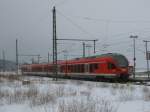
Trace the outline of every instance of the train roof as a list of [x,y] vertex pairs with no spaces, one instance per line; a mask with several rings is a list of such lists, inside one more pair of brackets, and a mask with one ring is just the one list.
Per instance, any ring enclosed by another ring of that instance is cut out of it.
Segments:
[[[118,53],[109,53],[105,54],[97,55],[93,56],[89,56],[84,58],[78,58],[66,60],[58,60],[57,63],[60,64],[65,64],[67,60],[67,63],[78,63],[81,62],[79,63],[84,62],[98,61],[99,59],[104,60],[109,60],[110,58],[116,61],[119,67],[120,66],[125,67],[129,65],[127,58],[123,55]],[[46,64],[30,64],[33,66],[37,66],[44,65]],[[53,63],[48,63],[51,64]]]
[[117,53],[109,53],[105,54],[97,55],[93,56],[89,56],[84,58],[77,58],[69,60],[66,61],[76,62],[77,60],[80,61],[89,61],[89,59],[95,59],[93,60],[100,58],[102,58],[106,60],[106,59],[110,58],[114,59],[117,63],[118,65],[123,67],[124,66],[128,66],[128,64],[129,64],[127,59],[124,55]]
[[107,54],[103,54],[91,56],[85,57],[86,58],[93,58],[106,57],[110,57],[123,56],[122,54],[116,53],[105,53]]

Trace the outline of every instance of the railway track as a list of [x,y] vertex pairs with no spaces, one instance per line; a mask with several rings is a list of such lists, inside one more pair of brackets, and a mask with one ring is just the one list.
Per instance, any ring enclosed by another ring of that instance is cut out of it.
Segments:
[[[78,80],[88,81],[99,82],[104,82],[113,83],[128,84],[130,83],[134,85],[137,85],[150,86],[150,79],[149,79],[145,77],[137,77],[135,78],[131,77],[127,80],[122,80],[114,78],[113,79],[109,78],[101,78],[97,80],[92,78],[79,78],[75,77],[77,78],[73,77],[69,77],[59,76],[57,77],[63,79]],[[24,74],[22,75],[29,76],[33,76],[42,77],[57,78],[53,75],[45,74]]]

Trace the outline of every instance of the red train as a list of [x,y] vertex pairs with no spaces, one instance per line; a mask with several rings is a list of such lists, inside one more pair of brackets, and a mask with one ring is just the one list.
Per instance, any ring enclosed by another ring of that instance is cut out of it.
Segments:
[[[118,78],[127,79],[131,75],[130,70],[129,63],[126,57],[120,54],[116,53],[107,53],[109,54],[105,54],[94,56],[83,58],[78,58],[70,60],[60,61],[58,61],[58,76],[69,77],[75,77],[92,78],[99,78],[103,77],[112,78]],[[37,64],[23,65],[22,64],[21,69],[24,75],[25,74],[30,75],[35,74],[45,75],[44,74],[52,75],[53,67],[52,63],[48,63],[50,64]]]

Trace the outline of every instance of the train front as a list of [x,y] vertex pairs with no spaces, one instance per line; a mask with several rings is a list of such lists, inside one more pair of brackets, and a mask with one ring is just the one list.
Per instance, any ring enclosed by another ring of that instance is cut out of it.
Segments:
[[130,68],[132,67],[129,67],[129,63],[126,57],[120,54],[116,54],[118,55],[111,56],[116,60],[117,66],[118,71],[117,69],[118,73],[118,74],[120,78],[125,79],[129,78],[130,74],[131,76],[131,72]]

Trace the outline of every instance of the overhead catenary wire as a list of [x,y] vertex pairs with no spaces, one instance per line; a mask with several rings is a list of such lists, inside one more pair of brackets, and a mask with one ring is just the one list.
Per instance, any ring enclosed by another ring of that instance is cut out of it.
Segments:
[[121,20],[117,19],[119,20],[107,19],[101,18],[97,18],[86,16],[79,16],[69,15],[75,18],[86,20],[90,21],[94,21],[98,22],[96,21],[105,22],[118,23],[150,23],[150,21],[148,20]]
[[70,0],[63,0],[58,2],[54,5],[57,7],[62,5],[69,1]]
[[96,37],[96,36],[92,34],[88,31],[87,31],[82,27],[78,24],[68,17],[66,16],[58,10],[57,13],[62,16],[76,27],[86,34],[90,35],[92,37]]
[[[118,20],[112,20],[114,21],[107,19],[103,19],[95,18],[87,17],[83,17],[84,19],[89,20],[98,20],[106,22],[110,21],[108,22],[122,22],[120,21],[125,22],[130,22],[128,23],[133,22],[139,22],[137,21],[129,20],[131,21],[120,20],[116,21]],[[66,16],[63,14],[58,10],[58,13],[62,16],[68,20],[78,28],[80,27],[80,31],[81,30],[86,33],[88,32],[84,30],[86,29],[84,29],[79,25],[76,23],[70,18],[69,17],[71,16]],[[136,31],[132,31],[132,32],[123,33],[112,35],[113,36],[109,35],[112,37],[121,37],[122,39],[122,35],[129,35],[133,33],[134,32]],[[138,21],[141,22],[141,23],[144,22],[150,22],[150,21],[143,20]],[[140,30],[138,30],[138,32],[143,32]],[[93,35],[91,35],[91,32],[90,35],[91,36],[93,37]],[[96,37],[99,37],[98,34]],[[81,16],[76,16],[79,17]],[[95,34],[94,36],[95,38]],[[89,35],[89,32],[88,33]]]
[[[150,23],[150,21],[144,20],[116,20],[104,19],[94,18],[90,17],[86,17],[82,16],[84,17],[80,16],[72,16],[75,17],[87,20],[91,20],[95,21],[93,20],[105,22],[115,23],[119,22],[119,23],[123,22],[121,23],[135,23],[133,22],[137,23],[135,22],[146,23]],[[137,31],[134,31],[130,32],[124,33],[112,35],[111,37],[114,36],[118,36],[123,35],[130,34],[134,32],[135,32]],[[140,31],[141,33],[141,30],[137,30]],[[148,29],[150,29],[149,27]]]

